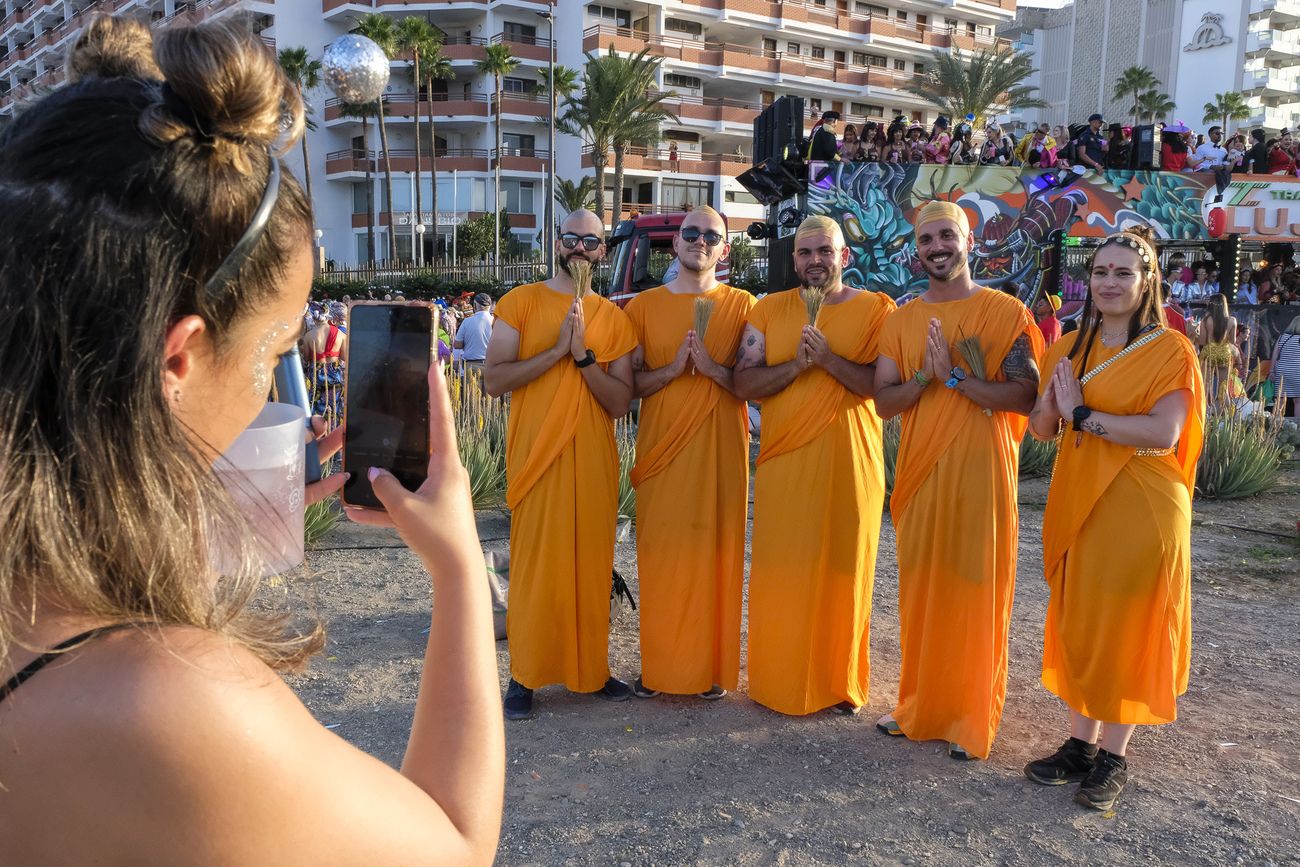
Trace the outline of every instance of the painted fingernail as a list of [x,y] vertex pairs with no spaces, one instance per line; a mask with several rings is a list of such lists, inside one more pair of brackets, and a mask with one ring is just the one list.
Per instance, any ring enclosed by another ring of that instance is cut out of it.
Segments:
[[370,467],[367,471],[367,475],[368,479],[372,482],[379,477],[381,472],[380,468],[374,467]]

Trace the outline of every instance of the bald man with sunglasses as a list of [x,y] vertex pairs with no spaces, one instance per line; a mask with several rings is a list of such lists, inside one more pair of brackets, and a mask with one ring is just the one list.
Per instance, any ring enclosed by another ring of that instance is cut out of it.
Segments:
[[648,699],[662,692],[717,700],[737,686],[748,493],[748,436],[746,403],[735,394],[731,367],[754,299],[750,293],[717,282],[715,265],[729,253],[725,219],[707,205],[688,213],[672,243],[679,265],[676,277],[662,286],[640,293],[626,306],[639,344],[632,357],[636,395],[641,398],[636,464],[630,476],[637,493],[637,539],[642,673],[633,686],[634,695]]
[[595,293],[576,298],[572,263],[581,258],[594,266],[605,256],[604,225],[590,210],[570,212],[561,225],[556,250],[560,271],[546,281],[519,286],[501,298],[485,361],[484,382],[490,395],[511,394],[507,439],[507,504],[511,511],[511,581],[507,623],[511,676],[504,702],[506,719],[523,719],[533,715],[533,690],[553,683],[615,702],[631,698],[627,684],[609,675],[608,630],[617,509],[619,462],[614,437],[614,420],[627,413],[633,392],[632,354],[637,342],[626,313]]

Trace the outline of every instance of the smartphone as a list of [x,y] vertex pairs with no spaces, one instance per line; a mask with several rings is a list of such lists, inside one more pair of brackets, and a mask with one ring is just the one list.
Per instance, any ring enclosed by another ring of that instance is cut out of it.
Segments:
[[352,475],[343,487],[342,498],[346,505],[383,510],[367,476],[371,466],[388,470],[410,491],[424,483],[430,458],[428,374],[436,356],[434,309],[426,305],[382,302],[354,302],[349,311],[345,377],[343,469]]

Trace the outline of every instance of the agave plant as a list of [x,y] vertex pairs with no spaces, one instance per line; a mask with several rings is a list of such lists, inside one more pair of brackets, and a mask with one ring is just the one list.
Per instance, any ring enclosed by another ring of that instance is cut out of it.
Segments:
[[1289,450],[1283,439],[1284,420],[1281,415],[1255,412],[1248,415],[1240,412],[1230,403],[1212,410],[1207,417],[1203,449],[1197,467],[1197,494],[1208,499],[1232,499],[1252,496],[1271,489],[1280,476],[1282,462]]
[[896,416],[885,421],[883,428],[883,447],[885,486],[887,494],[892,492],[894,485],[897,458],[901,436],[901,418]]
[[339,522],[341,515],[337,502],[331,499],[309,504],[305,509],[304,522],[304,544],[309,547],[313,546],[331,531]]
[[508,412],[503,400],[489,397],[481,386],[481,377],[474,371],[467,371],[465,375],[452,377],[449,386],[460,458],[469,475],[473,505],[477,508],[498,507],[504,502],[506,490],[506,439]]
[[1027,433],[1022,441],[1020,448],[1019,473],[1021,477],[1042,477],[1050,475],[1054,465],[1057,449],[1055,440],[1040,441]]
[[619,457],[619,479],[618,514],[620,518],[634,519],[636,514],[636,495],[630,479],[630,472],[636,460],[636,433],[632,422],[626,417],[616,422],[615,436]]

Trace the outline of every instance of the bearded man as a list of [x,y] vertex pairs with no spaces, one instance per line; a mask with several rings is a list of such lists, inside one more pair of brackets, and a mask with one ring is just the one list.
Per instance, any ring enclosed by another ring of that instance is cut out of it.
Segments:
[[679,266],[676,277],[664,285],[638,294],[626,307],[640,344],[632,356],[636,395],[642,398],[637,437],[637,462],[630,474],[637,493],[636,521],[642,673],[632,687],[634,695],[647,699],[663,692],[718,700],[737,686],[739,667],[745,533],[748,507],[748,437],[746,403],[736,396],[731,368],[754,297],[749,293],[717,282],[714,267],[729,251],[725,218],[711,207],[701,206],[688,213],[672,242]]
[[869,682],[869,627],[872,590],[884,492],[881,422],[872,405],[878,335],[894,304],[887,296],[843,285],[842,274],[850,259],[839,224],[824,216],[812,216],[802,222],[795,235],[794,264],[801,286],[761,298],[751,313],[739,349],[733,378],[738,396],[762,401],[762,442],[756,469],[748,641],[749,693],[754,700],[784,714],[806,714],[830,707],[853,714],[866,702]]
[[916,250],[929,279],[927,291],[892,314],[883,327],[876,373],[876,407],[884,419],[902,414],[902,432],[890,505],[897,537],[901,655],[899,694],[895,710],[876,724],[885,734],[947,741],[952,758],[987,758],[999,724],[1006,690],[1008,638],[1017,552],[1017,477],[1019,446],[1036,396],[1042,336],[1027,308],[1015,298],[974,284],[967,265],[972,236],[966,215],[956,204],[935,201],[921,207],[915,219]]
[[578,210],[565,217],[555,247],[561,271],[546,281],[518,286],[500,299],[485,361],[484,384],[490,395],[512,394],[507,437],[507,504],[511,511],[511,582],[507,621],[511,677],[503,705],[507,719],[524,719],[533,713],[533,689],[559,682],[571,690],[619,702],[631,697],[627,684],[609,675],[608,633],[617,505],[619,460],[614,438],[614,420],[628,412],[633,384],[631,357],[637,343],[629,319],[616,305],[592,293],[575,297],[575,260],[594,265],[605,255],[602,222],[590,211]]

